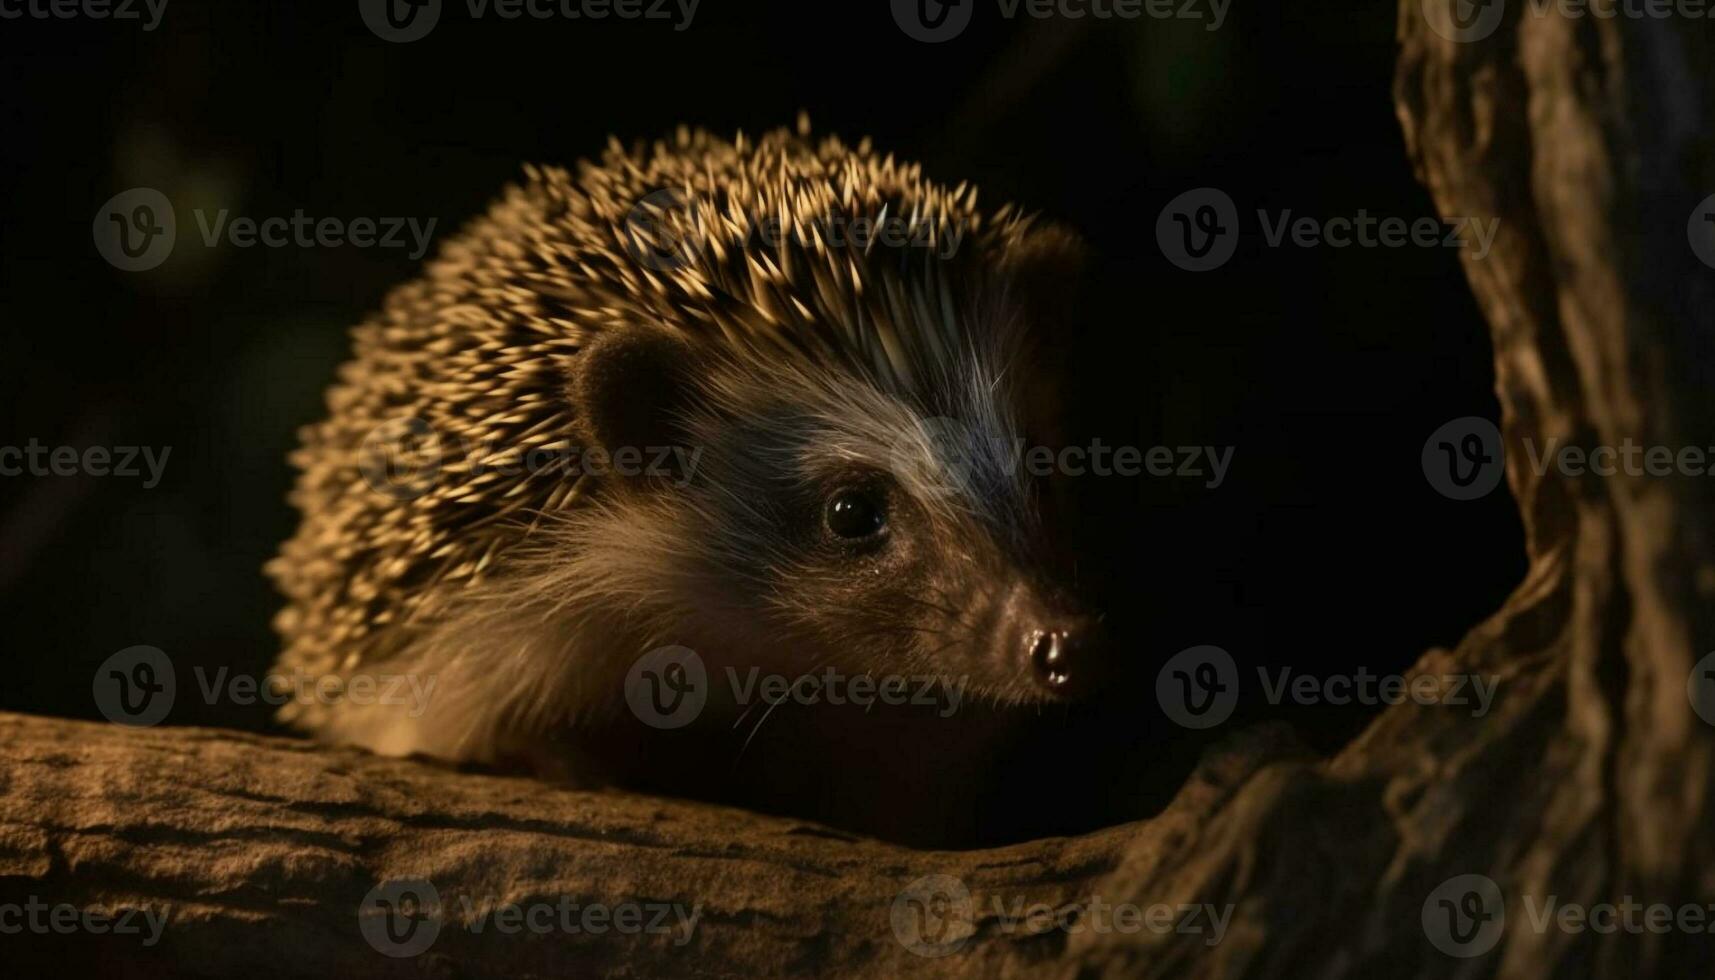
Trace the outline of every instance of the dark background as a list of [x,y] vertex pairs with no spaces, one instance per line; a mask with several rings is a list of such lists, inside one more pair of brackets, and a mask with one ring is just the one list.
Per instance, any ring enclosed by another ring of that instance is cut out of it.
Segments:
[[[1219,32],[1194,21],[1004,21],[986,0],[961,38],[933,46],[906,37],[882,0],[836,4],[703,0],[688,31],[660,21],[470,20],[455,0],[427,39],[394,45],[369,33],[353,0],[301,3],[171,0],[159,28],[92,20],[0,20],[0,161],[6,188],[0,229],[0,359],[6,382],[0,444],[171,446],[163,482],[147,491],[138,477],[0,477],[0,604],[7,666],[0,709],[98,718],[89,690],[95,666],[123,646],[153,644],[174,657],[183,690],[195,665],[261,674],[277,647],[267,623],[279,604],[259,569],[292,527],[285,456],[347,349],[346,330],[417,268],[404,249],[204,248],[190,211],[198,207],[248,216],[434,217],[441,238],[486,206],[524,161],[568,163],[597,152],[608,136],[655,138],[681,122],[757,134],[808,110],[814,125],[921,161],[936,179],[976,181],[990,207],[1011,199],[1083,231],[1097,252],[1094,301],[1077,344],[1075,435],[1111,443],[1237,446],[1225,485],[1112,477],[1081,481],[1082,578],[1108,609],[1123,670],[1094,707],[1053,717],[1019,759],[1021,805],[1040,829],[1077,829],[1110,819],[1175,782],[1207,736],[1173,727],[1154,702],[1156,666],[1185,646],[1218,643],[1241,661],[1315,674],[1402,671],[1432,645],[1454,645],[1522,575],[1521,531],[1505,489],[1470,504],[1443,499],[1424,480],[1418,453],[1432,429],[1459,415],[1498,416],[1486,333],[1451,248],[1267,248],[1255,211],[1326,217],[1433,215],[1409,168],[1390,98],[1396,5],[1234,4]],[[1226,190],[1245,227],[1236,258],[1213,273],[1180,272],[1155,247],[1155,219],[1170,198],[1201,185]],[[160,269],[125,274],[101,259],[90,232],[98,207],[139,184],[162,189],[178,208],[179,246]],[[1375,710],[1268,707],[1251,692],[1235,722],[1279,716],[1325,751],[1351,736]],[[268,710],[179,696],[171,723],[268,728]]]

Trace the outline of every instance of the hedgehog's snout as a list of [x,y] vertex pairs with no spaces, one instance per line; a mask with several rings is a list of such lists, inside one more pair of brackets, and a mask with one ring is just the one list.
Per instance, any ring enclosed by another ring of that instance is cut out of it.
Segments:
[[1038,590],[1022,584],[1013,588],[1006,604],[1006,622],[1022,640],[1023,665],[1040,691],[1056,699],[1072,699],[1084,695],[1099,685],[1106,653],[1100,620],[1083,612],[1055,589]]
[[1026,636],[1026,648],[1032,674],[1038,686],[1047,693],[1057,697],[1077,697],[1093,689],[1100,666],[1101,655],[1097,623],[1085,617],[1048,628],[1031,629]]

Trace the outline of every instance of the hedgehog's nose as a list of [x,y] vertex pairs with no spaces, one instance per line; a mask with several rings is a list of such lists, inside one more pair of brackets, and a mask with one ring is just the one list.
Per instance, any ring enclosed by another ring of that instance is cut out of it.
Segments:
[[1095,623],[1085,622],[1060,624],[1056,628],[1033,630],[1027,638],[1029,657],[1034,676],[1039,687],[1057,697],[1073,698],[1091,690],[1094,682],[1098,658]]

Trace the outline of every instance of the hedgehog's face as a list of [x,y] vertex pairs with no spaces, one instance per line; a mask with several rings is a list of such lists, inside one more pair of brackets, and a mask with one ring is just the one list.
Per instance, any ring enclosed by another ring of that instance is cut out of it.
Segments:
[[[672,426],[674,443],[688,447],[697,464],[684,480],[631,485],[616,492],[609,516],[631,554],[638,591],[677,599],[662,636],[725,659],[786,672],[818,673],[828,668],[877,678],[945,678],[1002,703],[1064,697],[1089,687],[1097,667],[1093,620],[1078,611],[1049,579],[1039,552],[1035,491],[1019,463],[1023,444],[994,379],[974,364],[939,416],[856,376],[800,367],[759,373],[756,362],[725,362],[675,374],[674,388],[690,385],[696,394]],[[682,356],[673,343],[646,355],[627,351],[628,380],[655,355]]]
[[1036,526],[1032,489],[1016,469],[1018,444],[1008,431],[966,418],[924,417],[903,405],[880,396],[823,404],[767,399],[742,417],[700,429],[709,449],[704,469],[685,495],[693,524],[708,543],[699,556],[711,581],[728,583],[724,604],[757,624],[758,641],[788,633],[804,646],[793,658],[813,657],[878,675],[951,677],[1005,702],[1065,696],[1089,684],[1093,625],[1047,582],[1035,550]]

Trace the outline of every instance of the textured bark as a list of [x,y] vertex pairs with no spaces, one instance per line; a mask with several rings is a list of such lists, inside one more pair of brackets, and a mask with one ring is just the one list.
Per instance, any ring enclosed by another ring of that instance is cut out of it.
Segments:
[[[1413,160],[1443,215],[1498,215],[1501,229],[1493,255],[1465,267],[1492,329],[1511,483],[1525,517],[1532,568],[1527,582],[1493,621],[1466,642],[1458,657],[1514,674],[1508,718],[1454,735],[1455,745],[1400,729],[1395,712],[1370,737],[1399,730],[1441,769],[1424,787],[1443,804],[1411,807],[1408,838],[1434,843],[1424,857],[1446,868],[1455,857],[1486,867],[1508,895],[1558,895],[1562,902],[1639,901],[1706,904],[1715,899],[1715,866],[1708,837],[1715,730],[1687,707],[1691,667],[1713,647],[1712,482],[1704,476],[1580,478],[1532,472],[1526,438],[1543,445],[1706,447],[1715,445],[1710,378],[1715,362],[1715,274],[1692,252],[1687,231],[1699,202],[1715,190],[1714,32],[1705,18],[1572,17],[1513,2],[1489,37],[1457,44],[1440,36],[1404,1],[1396,100]],[[1683,974],[1706,969],[1715,936],[1676,931],[1660,936],[1509,928],[1497,955],[1502,976],[1528,976],[1550,967],[1569,975]]]
[[[168,926],[154,948],[121,936],[0,936],[0,949],[38,965],[96,965],[116,974],[456,976],[894,974],[1101,976],[1664,976],[1706,971],[1711,935],[1535,928],[1531,906],[1630,901],[1675,906],[1715,901],[1715,858],[1709,837],[1715,730],[1690,708],[1687,678],[1715,638],[1715,553],[1709,479],[1540,475],[1529,463],[1547,445],[1715,445],[1714,273],[1688,247],[1687,221],[1715,184],[1715,49],[1707,20],[1568,17],[1509,2],[1487,37],[1455,43],[1428,27],[1459,0],[1402,0],[1396,102],[1414,164],[1444,217],[1501,218],[1494,250],[1465,269],[1492,328],[1510,485],[1525,517],[1531,571],[1503,608],[1451,651],[1431,651],[1417,671],[1499,677],[1493,708],[1483,718],[1408,702],[1391,708],[1334,759],[1306,759],[1266,731],[1238,736],[1208,759],[1163,815],[1091,835],[971,853],[912,852],[788,821],[681,802],[588,793],[231,733],[113,728],[0,715],[0,901],[41,900],[93,907],[168,906]],[[564,894],[587,902],[662,901],[703,907],[691,937],[477,934],[460,903],[557,902]],[[1181,932],[1011,929],[990,899],[1092,910],[1093,903],[1206,904],[1234,910],[1218,945]],[[426,876],[443,894],[443,926],[431,949],[409,960],[381,956],[359,933],[358,907],[378,881]],[[1424,907],[1439,884],[1466,873],[1488,876],[1504,898],[1506,925],[1487,953],[1454,959],[1429,939]],[[976,898],[965,938],[948,956],[921,957],[901,940],[893,916],[901,890],[934,873],[957,877]]]
[[[1004,929],[984,896],[1061,908],[1080,904],[1171,860],[1197,825],[1283,741],[1260,732],[1242,738],[1200,770],[1169,810],[1148,824],[982,852],[923,852],[862,840],[803,823],[691,803],[615,793],[569,791],[532,780],[468,773],[294,741],[196,729],[137,729],[0,714],[0,903],[42,902],[109,911],[149,908],[167,917],[153,946],[137,935],[0,935],[0,960],[28,975],[73,969],[72,975],[252,977],[457,976],[466,977],[869,975],[1018,975],[1064,958],[1068,933]],[[478,933],[472,915],[502,905],[559,904],[563,895],[578,903],[672,903],[701,908],[694,929],[663,934],[502,934],[492,920]],[[942,957],[922,957],[905,946],[891,919],[895,900],[911,883],[929,875],[954,875],[976,896],[975,933]],[[389,958],[363,937],[358,910],[377,883],[418,878],[429,880],[440,894],[441,926],[429,948],[413,957]]]

